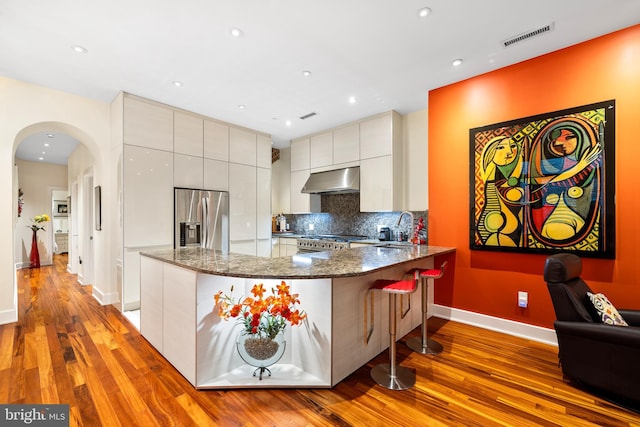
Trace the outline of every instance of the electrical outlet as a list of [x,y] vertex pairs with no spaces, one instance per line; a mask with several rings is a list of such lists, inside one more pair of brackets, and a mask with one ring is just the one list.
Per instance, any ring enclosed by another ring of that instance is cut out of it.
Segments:
[[528,306],[528,292],[523,291],[519,291],[518,294],[518,306],[521,308],[527,308]]

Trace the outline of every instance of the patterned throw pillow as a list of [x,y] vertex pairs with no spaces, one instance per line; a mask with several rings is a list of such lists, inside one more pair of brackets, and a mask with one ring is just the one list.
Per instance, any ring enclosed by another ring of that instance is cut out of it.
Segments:
[[588,291],[587,294],[603,323],[611,325],[622,326],[629,326],[613,305],[604,294],[600,293],[594,294]]

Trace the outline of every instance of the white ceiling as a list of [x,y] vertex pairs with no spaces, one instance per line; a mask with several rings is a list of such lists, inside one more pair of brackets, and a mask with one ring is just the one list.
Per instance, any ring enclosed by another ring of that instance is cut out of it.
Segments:
[[[114,0],[99,2],[80,0],[0,0],[0,75],[111,103],[121,90],[215,118],[271,134],[276,147],[288,146],[288,140],[393,109],[403,114],[427,108],[427,91],[639,23],[640,19],[640,0],[281,0]],[[502,41],[552,23],[554,30],[505,48]],[[427,18],[419,18],[416,11],[426,6],[433,10]],[[242,29],[242,37],[230,37],[231,28]],[[73,51],[72,46],[81,45],[89,51],[83,54]],[[454,58],[465,59],[462,65],[455,68],[450,65]],[[318,113],[305,121],[298,118],[312,112]],[[558,96],[540,91],[535,96]],[[358,101],[353,105],[347,101],[352,95]],[[310,77],[303,76],[304,69],[312,72]],[[182,81],[182,87],[174,86],[173,81]]]

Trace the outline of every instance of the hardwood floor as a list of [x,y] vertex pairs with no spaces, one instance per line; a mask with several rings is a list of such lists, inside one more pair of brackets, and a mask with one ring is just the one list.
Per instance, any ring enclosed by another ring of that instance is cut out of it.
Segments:
[[[431,318],[429,325],[431,337],[444,345],[444,352],[434,358],[413,353],[402,342],[398,343],[398,361],[417,372],[417,386],[406,391],[390,391],[374,384],[368,375],[372,366],[389,360],[386,351],[332,389],[294,389],[197,391],[141,337],[133,325],[112,306],[102,307],[91,297],[91,287],[82,287],[66,270],[66,256],[56,256],[53,266],[18,270],[19,302],[19,322],[0,326],[0,403],[69,403],[72,425],[95,426],[203,426],[210,425],[233,426],[351,426],[448,426],[452,425],[473,426],[640,426],[640,415],[588,394],[563,381],[557,362],[557,348],[454,322]],[[418,328],[410,335],[420,335]]]

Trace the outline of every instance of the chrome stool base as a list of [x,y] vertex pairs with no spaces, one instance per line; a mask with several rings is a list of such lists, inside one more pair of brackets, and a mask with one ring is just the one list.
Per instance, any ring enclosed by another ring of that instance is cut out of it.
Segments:
[[370,373],[372,379],[379,385],[388,389],[395,390],[405,390],[414,386],[416,382],[416,375],[414,371],[401,366],[395,366],[395,376],[391,375],[390,364],[386,364],[380,364],[373,367]]
[[412,350],[418,353],[423,354],[428,354],[433,355],[440,354],[443,350],[443,346],[439,343],[433,340],[429,339],[426,340],[426,344],[425,346],[421,337],[412,337],[406,341],[406,345]]

